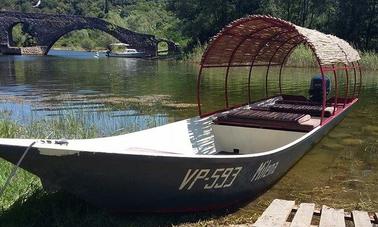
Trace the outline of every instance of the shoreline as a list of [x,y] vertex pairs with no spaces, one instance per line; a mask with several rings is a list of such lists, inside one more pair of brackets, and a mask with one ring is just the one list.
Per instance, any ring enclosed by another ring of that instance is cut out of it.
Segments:
[[[286,67],[297,68],[318,68],[316,61],[312,54],[313,53],[304,46],[300,46],[295,49],[290,57],[286,63]],[[359,51],[361,59],[360,64],[363,70],[374,71],[378,70],[378,53],[370,51]],[[191,52],[183,53],[182,55],[182,59],[176,61],[193,64],[200,64],[202,55],[206,49],[206,45],[195,47]],[[96,52],[106,52],[108,49],[101,47],[97,47],[93,49],[89,50],[84,49],[80,47],[54,47],[50,50],[61,51],[66,51],[89,52],[91,53]]]

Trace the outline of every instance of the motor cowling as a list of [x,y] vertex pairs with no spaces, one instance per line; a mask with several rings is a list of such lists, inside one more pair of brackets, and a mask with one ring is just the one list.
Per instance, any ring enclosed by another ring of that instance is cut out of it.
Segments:
[[[323,94],[322,83],[323,82],[322,77],[321,75],[315,75],[317,76],[312,77],[309,92],[309,97],[310,101],[315,102],[322,102],[323,98]],[[329,78],[325,76],[324,77],[326,84],[326,96],[327,94],[327,97],[331,90],[331,82]]]

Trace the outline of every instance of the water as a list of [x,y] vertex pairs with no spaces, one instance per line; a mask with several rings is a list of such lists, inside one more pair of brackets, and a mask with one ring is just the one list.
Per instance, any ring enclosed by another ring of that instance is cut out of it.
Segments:
[[[94,53],[58,51],[51,51],[48,57],[12,56],[0,56],[0,111],[9,113],[10,117],[22,124],[29,124],[40,119],[62,117],[68,115],[79,116],[88,124],[94,125],[104,136],[111,135],[121,130],[132,131],[160,125],[197,115],[196,102],[196,80],[198,69],[197,65],[172,62],[113,58],[106,58],[101,53],[99,58],[94,58]],[[378,188],[375,183],[378,178],[378,81],[377,72],[365,72],[364,87],[360,102],[349,115],[302,159],[272,188],[243,209],[224,218],[228,221],[249,220],[257,211],[261,211],[274,198],[292,199],[302,202],[311,202],[349,209],[358,208],[368,210],[378,210]],[[209,73],[205,72],[202,82],[202,101],[204,110],[211,111],[223,106],[223,69]],[[283,76],[283,89],[285,93],[306,95],[311,76],[317,73],[317,69],[285,69]],[[229,81],[230,104],[246,101],[247,87],[246,81],[248,69],[235,69]],[[258,69],[253,73],[252,88],[252,96],[255,100],[264,96],[265,69]],[[278,91],[276,70],[273,70],[269,81],[270,95]]]
[[80,52],[52,51],[50,56],[44,57],[12,56],[1,56],[0,61],[1,68],[0,77],[0,108],[4,111],[10,112],[13,119],[25,124],[44,118],[52,118],[69,114],[80,115],[87,123],[96,125],[104,136],[110,135],[114,132],[123,128],[132,128],[141,129],[168,123],[195,114],[194,91],[194,81],[192,76],[196,69],[194,66],[172,64],[168,62],[160,62],[145,60],[110,58],[103,57],[95,58],[93,53]]

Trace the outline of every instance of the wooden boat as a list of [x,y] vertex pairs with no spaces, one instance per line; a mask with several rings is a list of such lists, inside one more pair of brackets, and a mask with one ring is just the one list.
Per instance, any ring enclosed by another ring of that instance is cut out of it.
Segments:
[[[126,48],[130,45],[122,43],[121,43],[110,44],[111,48],[111,50],[106,52],[106,56],[110,57],[114,57],[131,58],[142,58],[146,57],[146,54],[143,52],[137,51],[136,49]],[[123,50],[121,51],[113,50],[116,48],[122,48]]]
[[[199,116],[157,127],[124,135],[102,138],[79,140],[0,139],[0,156],[12,163],[17,163],[27,147],[31,147],[19,166],[40,177],[45,188],[59,188],[74,194],[93,204],[113,211],[152,212],[178,212],[208,210],[225,207],[252,199],[271,186],[279,179],[315,144],[331,129],[341,121],[357,101],[361,90],[361,70],[358,62],[360,58],[357,52],[346,42],[336,37],[301,27],[273,17],[254,15],[237,20],[228,25],[213,38],[202,58],[197,85],[197,93]],[[281,71],[293,49],[301,44],[308,45],[312,49],[320,67],[320,102],[308,99],[302,96],[284,95],[281,88]],[[201,102],[201,83],[204,71],[215,68],[225,68],[225,101],[224,108],[211,113],[203,112],[204,106]],[[251,80],[254,67],[267,67],[266,78],[268,78],[269,69],[274,66],[279,67],[279,93],[257,101],[252,101],[251,92]],[[228,99],[228,80],[231,69],[235,67],[247,67],[248,73],[246,103],[230,106]],[[345,93],[340,95],[338,80],[340,76],[339,71],[343,71],[346,83]],[[333,76],[333,92],[327,94],[326,74]]]

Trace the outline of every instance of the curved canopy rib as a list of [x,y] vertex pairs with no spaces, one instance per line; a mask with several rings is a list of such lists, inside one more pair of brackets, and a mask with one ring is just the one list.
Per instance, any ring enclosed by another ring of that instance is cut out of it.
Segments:
[[318,31],[301,27],[280,19],[269,16],[254,15],[239,19],[231,23],[222,30],[215,36],[212,39],[202,58],[201,65],[204,67],[225,67],[248,66],[263,64],[280,64],[285,63],[286,56],[299,44],[307,44],[313,51],[320,65],[329,65],[341,63],[347,65],[360,59],[359,53],[345,41],[332,35],[327,35]]

